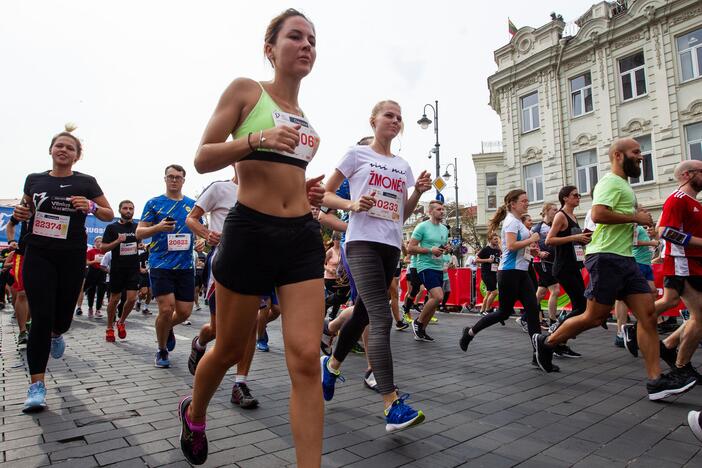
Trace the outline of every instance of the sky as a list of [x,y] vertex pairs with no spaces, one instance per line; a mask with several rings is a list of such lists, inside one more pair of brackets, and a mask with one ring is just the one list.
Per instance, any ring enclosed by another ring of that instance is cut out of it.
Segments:
[[[500,118],[488,105],[487,77],[496,71],[493,51],[509,42],[507,16],[519,27],[538,27],[550,20],[549,13],[556,10],[569,23],[585,12],[593,2],[578,0],[566,2],[550,0],[486,2],[420,1],[267,1],[168,1],[28,0],[4,3],[0,20],[0,198],[19,198],[26,174],[50,169],[49,142],[69,121],[78,124],[75,133],[83,142],[84,156],[73,169],[95,176],[113,207],[123,198],[135,201],[137,216],[147,200],[164,192],[163,172],[166,165],[177,162],[188,170],[183,193],[194,197],[212,181],[231,178],[233,171],[229,168],[214,173],[196,174],[192,163],[200,138],[223,89],[236,77],[243,76],[263,81],[273,78],[273,71],[263,57],[263,36],[269,20],[289,6],[303,11],[316,26],[317,58],[313,71],[302,81],[299,104],[321,137],[320,149],[306,171],[308,176],[330,175],[348,147],[371,131],[368,121],[372,107],[378,100],[393,99],[401,104],[406,131],[395,142],[392,150],[409,161],[416,174],[426,169],[435,174],[435,159],[427,159],[435,142],[432,127],[423,131],[415,122],[422,116],[424,105],[439,100],[439,132],[442,173],[457,158],[459,197],[461,203],[476,201],[475,174],[470,154],[480,152],[481,141],[501,140]],[[454,177],[443,191],[447,200],[454,200]]]

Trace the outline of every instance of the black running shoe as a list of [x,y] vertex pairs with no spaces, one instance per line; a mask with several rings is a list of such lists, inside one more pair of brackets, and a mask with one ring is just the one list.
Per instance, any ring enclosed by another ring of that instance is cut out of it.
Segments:
[[[538,369],[541,370],[537,361],[536,360],[535,354],[532,355],[532,360],[531,364]],[[552,372],[560,372],[560,369],[558,365],[552,364]]]
[[188,423],[186,419],[187,409],[193,398],[189,396],[180,401],[179,408],[179,418],[181,422],[180,441],[181,449],[184,455],[189,462],[194,465],[201,465],[206,461],[208,454],[208,449],[207,440],[205,432],[205,423],[199,424]]
[[667,374],[663,374],[657,379],[653,381],[648,381],[646,385],[648,393],[649,400],[655,401],[666,398],[670,396],[681,394],[686,392],[693,388],[697,382],[695,378],[685,372],[680,372],[672,371]]
[[196,343],[199,337],[195,336],[192,341],[191,348],[191,352],[188,361],[188,368],[191,374],[191,375],[195,375],[196,369],[199,362],[204,355],[206,350],[204,349],[200,351],[197,347]]
[[662,341],[659,341],[659,346],[660,358],[672,369],[676,369],[677,353],[677,348],[669,349],[667,348]]
[[242,382],[238,383],[235,383],[232,389],[232,394],[230,400],[230,402],[239,406],[245,409],[252,409],[258,407],[259,403],[257,399],[252,395],[246,383]]
[[542,370],[548,373],[554,371],[552,362],[553,354],[553,348],[547,345],[546,342],[547,336],[543,334],[532,335],[532,341],[535,351],[535,356],[537,363]]
[[460,340],[459,341],[459,345],[462,351],[466,352],[468,347],[470,343],[474,337],[470,335],[469,330],[470,332],[470,327],[465,327],[463,330],[462,336]]
[[75,314],[77,316],[82,316],[83,313],[81,308],[79,306],[77,309],[76,307]]
[[422,341],[429,342],[433,342],[435,341],[424,329],[423,332]]
[[401,331],[402,331],[408,328],[409,326],[410,325],[406,322],[402,320],[398,320],[400,321],[396,321],[395,328],[396,330]]
[[555,347],[554,352],[554,356],[561,358],[579,358],[583,356],[581,354],[574,351],[566,345],[560,345]]
[[624,338],[624,346],[634,357],[638,357],[638,347],[636,331],[636,324],[626,324],[622,326],[622,331]]

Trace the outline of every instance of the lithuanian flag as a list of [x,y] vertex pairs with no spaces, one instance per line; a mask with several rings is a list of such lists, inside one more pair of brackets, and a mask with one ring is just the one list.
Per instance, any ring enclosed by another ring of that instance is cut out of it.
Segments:
[[511,20],[511,19],[508,18],[508,30],[510,35],[513,36],[515,35],[518,29],[517,28]]

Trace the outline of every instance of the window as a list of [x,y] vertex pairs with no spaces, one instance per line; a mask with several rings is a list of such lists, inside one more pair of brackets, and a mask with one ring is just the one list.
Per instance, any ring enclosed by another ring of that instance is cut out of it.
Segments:
[[681,70],[682,82],[701,77],[702,59],[702,29],[699,29],[677,38],[677,45]]
[[582,194],[588,194],[598,181],[597,156],[596,149],[575,153],[576,177],[579,192]]
[[528,199],[532,202],[536,202],[543,201],[543,172],[541,162],[524,166],[524,170],[525,188],[527,192]]
[[630,184],[637,184],[654,180],[653,169],[651,135],[645,135],[634,139],[639,142],[643,159],[641,166],[641,176],[637,178],[629,178]]
[[492,210],[497,208],[497,172],[491,172],[485,174],[486,180],[486,191],[487,209]]
[[702,160],[702,122],[689,125],[688,124],[685,128],[687,140],[688,152],[688,157],[691,159]]
[[574,78],[570,79],[571,103],[572,116],[576,117],[593,111],[593,104],[591,78],[590,72],[589,72]]
[[622,99],[626,101],[646,94],[645,63],[643,51],[619,60],[620,75],[622,91]]
[[538,93],[537,91],[521,98],[522,128],[522,133],[526,133],[539,128],[540,127],[539,118]]

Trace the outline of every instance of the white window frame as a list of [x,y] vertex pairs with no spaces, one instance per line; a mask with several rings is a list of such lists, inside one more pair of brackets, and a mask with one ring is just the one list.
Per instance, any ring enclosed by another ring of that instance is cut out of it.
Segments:
[[[485,172],[486,189],[485,193],[486,199],[486,210],[492,211],[497,209],[497,182],[498,172]],[[489,200],[491,190],[494,192],[495,202],[495,206],[490,206]],[[495,180],[495,184],[488,184],[488,175],[494,174]]]
[[687,153],[687,159],[692,159],[692,154],[691,147],[694,145],[699,145],[702,153],[702,138],[694,140],[690,140],[688,137],[688,129],[694,125],[701,125],[702,127],[702,122],[696,122],[686,125],[685,126],[685,134]]
[[[698,49],[702,48],[702,40],[696,45],[682,50],[678,50],[678,54],[680,74],[680,80],[682,84],[702,77],[702,63],[699,62],[698,57]],[[691,53],[690,54],[693,76],[688,79],[684,79],[683,74],[683,60],[682,56],[687,52]],[[678,47],[677,40],[683,36],[697,31],[699,30],[693,30],[675,37],[676,47]]]
[[[638,182],[633,182],[631,176],[628,180],[631,186],[636,186],[643,185],[654,182],[656,178],[655,171],[655,167],[653,155],[653,143],[652,134],[647,134],[635,138],[637,141],[642,138],[646,137],[650,138],[649,139],[650,148],[646,151],[642,150],[641,154],[643,158],[641,166],[641,175]],[[651,180],[644,180],[643,178],[645,174],[644,166],[646,161],[646,156],[648,156],[651,168]]]
[[[523,166],[523,170],[524,184],[525,189],[530,202],[542,202],[544,198],[543,175],[543,166],[541,162],[530,164]],[[538,165],[540,169],[541,175],[534,177],[527,177],[527,168],[530,167],[535,166]],[[541,198],[536,198],[538,195],[538,189],[539,183],[541,186]],[[533,194],[533,198],[530,194],[530,188]]]
[[[574,159],[575,175],[576,184],[580,193],[583,194],[589,194],[594,186],[599,180],[599,172],[597,158],[597,150],[595,149],[584,150],[573,154]],[[594,153],[595,158],[595,162],[584,165],[578,165],[577,156],[584,153]],[[585,182],[588,187],[580,187],[580,179],[579,175],[581,170],[585,172],[586,179]],[[597,175],[597,180],[593,182],[591,179],[591,173],[590,169],[594,167]]]
[[[532,92],[520,97],[520,109],[521,115],[522,133],[528,133],[535,130],[540,129],[539,101],[539,93],[537,89],[536,91]],[[524,99],[529,97],[533,95],[537,96],[536,97],[536,104],[531,105],[525,108],[524,105]],[[524,116],[525,110],[527,111],[528,119],[530,126],[527,130],[525,119]],[[536,112],[536,123],[533,122],[534,112],[533,112],[535,108]]]
[[[569,83],[571,91],[570,92],[571,97],[570,101],[571,109],[571,115],[573,118],[578,117],[595,112],[594,111],[594,100],[592,82],[592,77],[590,71],[585,72],[569,79]],[[572,85],[573,81],[585,75],[590,75],[590,84],[578,89],[574,90],[572,89]],[[590,91],[590,95],[592,103],[592,109],[589,111],[586,110],[585,99],[585,91],[589,89]],[[584,111],[579,114],[575,115],[575,106],[573,105],[576,98],[578,94],[577,98],[580,100],[581,108]]]
[[[628,102],[642,97],[648,95],[648,83],[646,73],[646,61],[644,53],[642,49],[641,51],[627,55],[618,59],[617,63],[619,71],[619,83],[621,90],[621,96],[622,102]],[[643,65],[637,67],[621,73],[621,61],[623,60],[639,54],[642,54],[644,61]],[[646,89],[642,94],[637,94],[633,91],[639,92],[636,84],[636,72],[643,69],[644,77],[644,85]],[[624,97],[624,85],[623,80],[626,75],[630,76],[632,91],[632,97],[628,98],[628,99]]]

